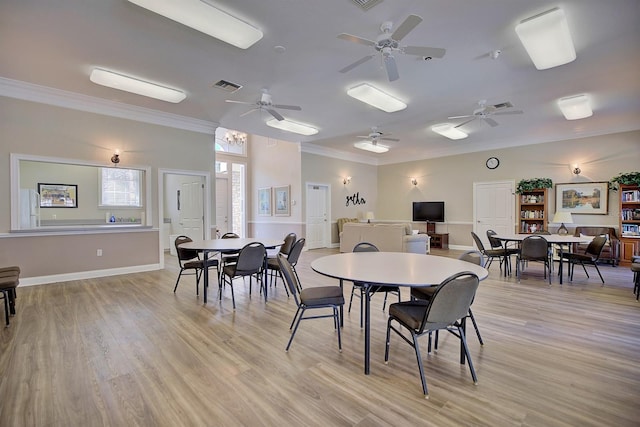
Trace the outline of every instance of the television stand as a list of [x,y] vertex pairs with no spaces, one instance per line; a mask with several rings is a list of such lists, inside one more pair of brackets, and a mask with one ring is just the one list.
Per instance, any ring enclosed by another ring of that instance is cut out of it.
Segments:
[[435,233],[436,229],[436,225],[435,222],[431,222],[427,221],[426,224],[426,233],[428,234]]

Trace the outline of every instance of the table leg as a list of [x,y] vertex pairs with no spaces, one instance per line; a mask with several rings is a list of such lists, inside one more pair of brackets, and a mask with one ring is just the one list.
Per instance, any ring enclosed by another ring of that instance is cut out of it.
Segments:
[[[344,327],[344,309],[343,311],[344,306],[342,304],[339,308],[339,316],[340,326],[341,328]],[[340,279],[339,281],[339,285],[344,296],[343,285],[343,279]]]
[[265,253],[263,271],[264,269],[262,288],[263,286],[264,292],[264,297],[266,303],[268,299],[267,291],[268,285],[268,259]]
[[364,371],[365,375],[369,375],[370,371],[370,284],[364,284],[363,288],[364,292],[365,304],[364,303],[365,313],[365,323],[364,364]]
[[559,266],[558,268],[559,272],[558,271],[559,278],[559,282],[561,286],[563,283],[563,279],[562,275],[563,271],[563,244],[559,244],[559,255],[560,257],[559,262]]

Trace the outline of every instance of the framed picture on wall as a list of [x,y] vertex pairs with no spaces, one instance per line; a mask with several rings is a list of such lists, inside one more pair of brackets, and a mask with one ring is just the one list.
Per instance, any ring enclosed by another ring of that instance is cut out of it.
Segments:
[[69,184],[60,184],[38,183],[38,192],[40,196],[40,208],[78,208],[77,185]]
[[562,211],[569,212],[573,214],[607,214],[608,210],[608,182],[582,182],[576,183],[556,184],[556,211]]
[[290,216],[290,186],[285,186],[275,187],[274,193],[275,205],[275,216]]
[[271,216],[272,214],[271,206],[272,190],[270,186],[265,188],[258,188],[258,215],[263,216]]

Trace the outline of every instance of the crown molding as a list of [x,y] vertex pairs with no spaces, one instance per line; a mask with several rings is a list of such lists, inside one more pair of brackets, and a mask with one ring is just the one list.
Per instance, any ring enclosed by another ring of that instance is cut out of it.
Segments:
[[197,119],[159,111],[81,94],[11,79],[0,77],[0,95],[13,98],[50,105],[125,119],[207,134],[214,135],[219,123]]

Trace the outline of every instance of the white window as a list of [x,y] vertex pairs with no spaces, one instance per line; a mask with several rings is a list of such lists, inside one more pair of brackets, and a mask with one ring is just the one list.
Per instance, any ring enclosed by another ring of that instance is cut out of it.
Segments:
[[100,168],[101,173],[100,178],[100,206],[142,207],[142,188],[143,184],[142,179],[142,170],[117,168]]

